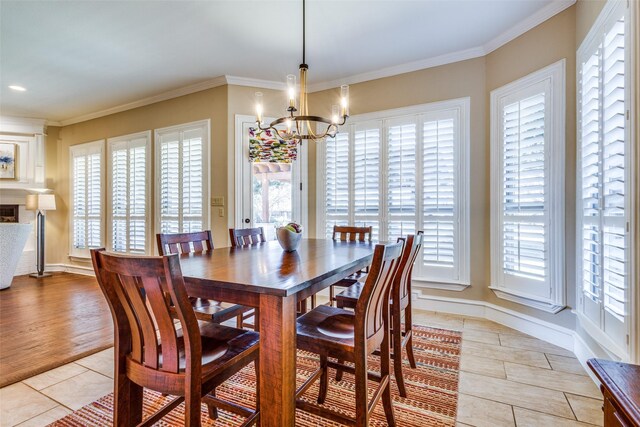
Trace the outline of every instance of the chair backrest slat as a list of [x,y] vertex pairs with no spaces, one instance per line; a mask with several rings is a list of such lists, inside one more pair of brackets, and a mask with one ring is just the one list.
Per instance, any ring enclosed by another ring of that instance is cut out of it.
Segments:
[[232,247],[240,247],[244,246],[253,245],[266,242],[266,238],[263,227],[259,227],[255,228],[236,229],[230,228],[229,230],[229,234]]
[[408,235],[405,242],[405,245],[398,270],[398,272],[395,277],[393,286],[392,297],[394,304],[399,304],[399,309],[406,307],[410,296],[412,274],[414,265],[423,243],[423,231],[418,231],[416,235]]
[[174,234],[160,233],[156,235],[157,241],[158,251],[160,255],[165,255],[177,253],[185,253],[209,251],[214,249],[211,232],[209,229],[204,231],[189,233],[176,233]]
[[384,325],[385,309],[388,315],[389,303],[389,296],[394,277],[396,273],[403,247],[403,241],[398,243],[385,245],[376,245],[373,258],[372,264],[360,297],[357,303],[355,313],[356,319],[356,323],[361,325],[362,331],[356,330],[356,334],[363,333],[365,341],[377,334]]
[[[164,296],[169,291],[181,323],[187,356],[193,352],[186,343],[201,342],[196,318],[187,296],[177,254],[160,257],[137,257],[108,254],[101,249],[90,251],[100,286],[108,301],[114,317],[115,326],[121,340],[125,339],[131,343],[130,351],[132,360],[152,369],[175,373],[179,372],[179,356],[181,348],[171,313],[170,301]],[[159,338],[156,332],[154,319],[158,326]]]
[[348,241],[371,242],[372,240],[372,226],[361,227],[349,226],[334,226],[333,229],[332,240]]

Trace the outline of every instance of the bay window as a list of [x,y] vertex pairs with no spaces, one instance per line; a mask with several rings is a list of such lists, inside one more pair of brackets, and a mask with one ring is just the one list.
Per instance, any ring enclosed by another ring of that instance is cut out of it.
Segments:
[[426,233],[423,248],[416,265],[413,278],[427,285],[462,289],[469,284],[469,214],[468,209],[469,99],[465,98],[351,117],[335,139],[326,139],[318,156],[319,186],[318,235],[330,238],[333,225],[373,226],[373,240],[394,241],[399,237],[422,230]]

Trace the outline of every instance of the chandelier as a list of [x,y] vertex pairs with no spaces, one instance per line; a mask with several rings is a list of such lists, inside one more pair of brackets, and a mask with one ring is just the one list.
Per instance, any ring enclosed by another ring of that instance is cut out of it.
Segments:
[[263,122],[263,95],[260,91],[255,93],[257,125],[260,130],[271,130],[277,134],[280,139],[287,141],[296,140],[296,141],[307,140],[320,141],[327,137],[334,138],[338,132],[338,126],[344,125],[349,114],[348,106],[349,102],[349,85],[341,85],[340,106],[332,105],[331,120],[320,116],[309,115],[308,109],[307,78],[308,66],[305,61],[306,55],[305,0],[303,0],[303,13],[302,26],[303,30],[302,49],[302,63],[299,67],[300,85],[299,98],[297,94],[296,76],[292,74],[287,76],[288,115],[284,116],[273,121],[267,126]]

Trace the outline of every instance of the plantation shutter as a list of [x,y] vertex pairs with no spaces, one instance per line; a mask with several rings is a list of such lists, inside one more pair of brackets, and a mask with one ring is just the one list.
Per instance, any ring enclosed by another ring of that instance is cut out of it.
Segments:
[[599,141],[600,129],[599,111],[601,107],[600,102],[600,88],[599,75],[601,46],[596,51],[582,67],[580,79],[581,126],[580,133],[582,145],[580,162],[582,166],[580,172],[582,184],[581,188],[582,230],[581,234],[583,242],[582,262],[583,292],[589,296],[593,301],[599,301],[601,292],[601,257],[600,196],[600,145]]
[[325,141],[326,146],[325,153],[325,183],[326,187],[325,198],[325,236],[331,238],[334,225],[347,225],[349,217],[349,134],[345,132],[337,134],[335,138],[327,138]]
[[602,183],[603,207],[603,263],[604,307],[607,311],[622,320],[626,313],[626,290],[627,286],[626,267],[626,232],[627,212],[625,200],[626,196],[625,131],[625,74],[624,19],[619,19],[605,35],[603,54],[603,146],[602,150],[603,164]]
[[178,130],[158,131],[157,140],[159,144],[159,184],[160,199],[159,220],[160,232],[165,233],[195,232],[203,230],[205,226],[206,214],[206,190],[205,157],[205,146],[206,130],[204,126],[198,126],[192,127],[186,126]]
[[89,256],[88,249],[102,247],[102,170],[103,140],[70,147],[71,163],[72,167],[71,186],[73,208],[72,229],[72,247],[69,255],[85,257]]
[[130,137],[115,138],[108,141],[111,164],[108,182],[111,187],[110,192],[111,212],[111,247],[112,251],[142,254],[149,253],[148,246],[149,228],[147,219],[148,193],[147,179],[148,163],[148,151],[149,137],[147,133]]
[[423,229],[425,234],[423,248],[423,270],[427,272],[431,271],[432,276],[443,278],[458,279],[457,272],[453,268],[456,263],[458,225],[457,220],[456,156],[457,124],[455,119],[448,114],[438,119],[427,118],[423,124]]
[[578,51],[579,83],[579,133],[578,171],[581,204],[579,214],[578,232],[581,237],[578,260],[578,277],[584,297],[581,301],[581,312],[606,338],[600,340],[610,350],[622,357],[629,352],[627,337],[628,332],[629,290],[629,265],[630,261],[629,244],[629,141],[627,125],[628,106],[626,96],[628,75],[625,44],[625,7],[622,3],[611,11],[604,25],[596,28],[597,34]]
[[396,241],[398,237],[415,234],[417,210],[416,163],[417,127],[415,117],[406,119],[398,119],[387,122],[387,175],[387,198],[387,232],[389,241]]
[[541,92],[504,106],[502,118],[503,146],[503,213],[503,270],[505,275],[516,276],[541,281],[547,280],[546,221],[545,209],[546,205],[545,172],[546,167],[545,154],[545,93]]
[[355,126],[352,150],[353,154],[353,190],[354,224],[358,226],[373,226],[372,239],[378,239],[380,228],[380,202],[381,196],[380,192],[381,150],[381,122],[373,122]]

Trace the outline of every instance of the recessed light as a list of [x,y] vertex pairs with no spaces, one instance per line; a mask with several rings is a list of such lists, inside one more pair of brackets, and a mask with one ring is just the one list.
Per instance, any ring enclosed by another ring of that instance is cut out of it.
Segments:
[[9,88],[15,91],[19,91],[22,92],[26,91],[26,88],[23,87],[18,85],[10,85]]

